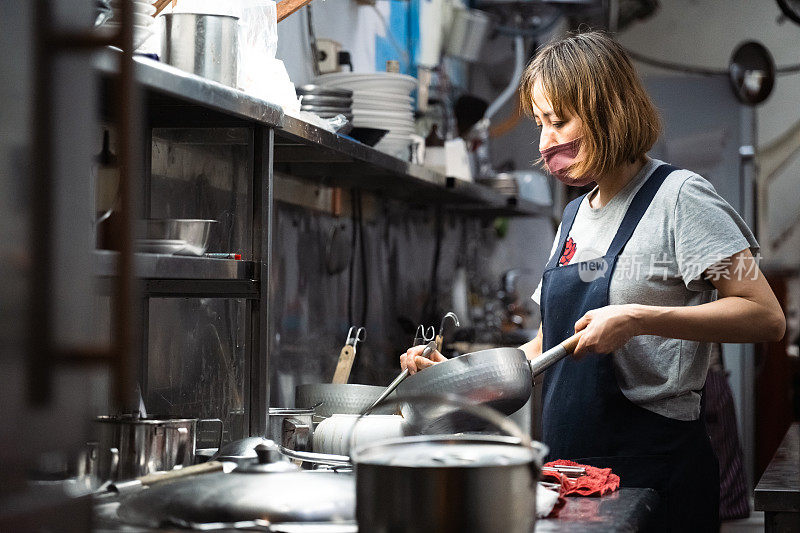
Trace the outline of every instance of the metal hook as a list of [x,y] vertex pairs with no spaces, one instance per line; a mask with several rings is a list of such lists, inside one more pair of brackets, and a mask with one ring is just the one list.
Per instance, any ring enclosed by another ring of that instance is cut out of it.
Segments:
[[456,327],[460,327],[460,323],[457,315],[453,312],[448,312],[442,319],[439,330],[439,336],[442,336],[444,329],[446,321],[449,317],[453,322]]
[[[346,344],[356,347],[357,342],[364,342],[366,338],[366,332],[364,327],[357,327],[353,326],[349,329],[347,337]],[[355,336],[353,334],[355,329]]]

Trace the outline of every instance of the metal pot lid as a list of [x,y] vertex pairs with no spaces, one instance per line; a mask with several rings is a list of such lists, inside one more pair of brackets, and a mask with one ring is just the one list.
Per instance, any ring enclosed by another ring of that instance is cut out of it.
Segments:
[[438,436],[421,436],[400,438],[365,446],[357,451],[354,458],[356,464],[416,468],[466,468],[516,466],[533,463],[541,465],[541,454],[535,449],[521,445],[519,439],[512,437],[485,435],[442,435]]
[[343,523],[355,521],[355,477],[347,473],[311,471],[268,473],[234,473],[214,473],[195,476],[157,485],[126,498],[119,506],[118,515],[125,522],[146,527],[159,527],[165,524],[193,523],[202,524],[221,522],[227,523],[254,520],[266,520],[272,523],[295,522],[318,522]]
[[242,459],[255,459],[257,455],[255,448],[261,444],[271,444],[274,442],[262,437],[256,436],[254,437],[248,437],[232,441],[223,445],[216,453],[212,455],[211,460],[232,460],[236,461]]

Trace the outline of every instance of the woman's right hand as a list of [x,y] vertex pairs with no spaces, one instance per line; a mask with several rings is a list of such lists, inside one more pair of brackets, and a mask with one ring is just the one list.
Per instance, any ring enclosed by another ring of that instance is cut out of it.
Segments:
[[420,370],[441,362],[447,360],[439,351],[435,350],[429,354],[429,358],[423,357],[422,354],[427,345],[419,345],[409,348],[406,352],[400,356],[401,369],[404,370],[408,369],[409,374],[414,374]]

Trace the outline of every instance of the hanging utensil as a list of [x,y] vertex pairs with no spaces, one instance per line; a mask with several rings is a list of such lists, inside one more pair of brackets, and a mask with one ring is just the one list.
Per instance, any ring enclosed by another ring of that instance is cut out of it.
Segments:
[[353,327],[349,329],[345,345],[342,347],[332,382],[335,384],[344,384],[348,381],[356,351],[356,346],[359,341],[363,342],[366,338],[365,327]]
[[443,346],[443,339],[444,341],[443,333],[444,329],[447,319],[451,319],[456,327],[460,326],[459,320],[457,316],[454,312],[448,312],[442,319],[439,330],[438,334],[436,337],[436,348],[441,354]]
[[[395,390],[409,375],[409,371],[406,367],[392,382],[373,404],[362,413],[364,415],[369,414],[372,410]],[[421,355],[426,358],[436,349],[436,344],[434,340],[430,340],[426,346]]]
[[431,341],[435,340],[435,330],[434,326],[430,326],[426,327],[423,325],[419,325],[416,331],[412,346],[416,346],[426,344]]

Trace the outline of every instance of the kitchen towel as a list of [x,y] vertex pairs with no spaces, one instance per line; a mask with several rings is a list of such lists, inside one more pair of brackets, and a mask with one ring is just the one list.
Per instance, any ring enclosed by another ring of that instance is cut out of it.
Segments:
[[570,478],[563,474],[552,470],[543,470],[542,475],[544,481],[554,481],[561,484],[560,496],[567,496],[575,495],[582,496],[602,496],[618,489],[620,482],[619,476],[613,473],[610,468],[599,468],[587,465],[583,465],[567,460],[559,460],[546,463],[544,467],[572,466],[584,468],[586,473],[576,478]]

